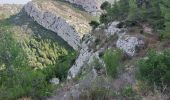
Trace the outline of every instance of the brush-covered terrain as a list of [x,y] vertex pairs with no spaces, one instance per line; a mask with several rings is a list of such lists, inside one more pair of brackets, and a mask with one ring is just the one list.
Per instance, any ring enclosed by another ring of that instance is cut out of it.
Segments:
[[[110,2],[112,0],[102,0],[103,3],[100,6],[101,13],[99,15],[95,16],[89,12],[89,8],[96,3],[88,0],[81,1],[63,0],[34,0],[30,3],[25,5],[0,5],[0,100],[169,100],[170,98],[170,16],[170,0],[117,0]],[[80,36],[80,47],[75,50],[73,45],[68,43],[76,38],[72,35]],[[82,5],[84,1],[87,5]],[[74,29],[74,34],[70,32]],[[39,8],[37,10],[33,8]],[[61,34],[67,34],[62,36]]]
[[[0,60],[0,85],[1,83],[0,90],[0,100],[6,100],[11,99],[11,100],[19,98],[23,96],[30,96],[36,99],[50,95],[53,87],[48,81],[53,77],[57,77],[64,81],[67,75],[67,72],[76,57],[76,52],[63,40],[53,32],[46,29],[39,25],[35,22],[21,9],[22,7],[18,5],[5,5],[0,7],[2,14],[0,22]],[[14,9],[18,9],[18,13],[17,11],[11,15],[10,11]]]

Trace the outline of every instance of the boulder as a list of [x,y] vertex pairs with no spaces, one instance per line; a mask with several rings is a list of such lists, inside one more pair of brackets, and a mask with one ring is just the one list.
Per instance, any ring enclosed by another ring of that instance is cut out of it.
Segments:
[[127,35],[123,35],[125,36],[120,37],[117,42],[116,44],[117,48],[119,48],[123,50],[127,55],[131,57],[134,56],[135,56],[136,53],[138,49],[144,47],[144,39],[140,37],[131,36]]
[[57,78],[53,78],[50,80],[50,84],[51,83],[55,85],[58,85],[59,83],[59,79]]

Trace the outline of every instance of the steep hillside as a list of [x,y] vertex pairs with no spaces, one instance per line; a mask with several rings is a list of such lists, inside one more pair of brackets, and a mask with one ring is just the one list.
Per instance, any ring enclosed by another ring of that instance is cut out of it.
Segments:
[[84,0],[34,0],[24,5],[0,5],[0,100],[83,100],[169,100],[170,90],[170,33],[169,27],[170,11],[170,1],[166,0]]
[[[90,20],[92,17],[86,13],[75,9],[70,6],[66,5],[63,3],[59,1],[54,1],[50,0],[48,1],[42,0],[40,1],[36,0],[35,2],[29,3],[25,6],[25,10],[28,14],[29,16],[33,17],[35,21],[46,28],[51,30],[55,32],[67,42],[71,46],[76,50],[79,50],[77,49],[81,48],[81,38],[82,38],[84,34],[86,34],[90,32],[91,28],[89,25]],[[46,6],[47,5],[49,6]]]
[[[0,42],[1,40],[0,47],[0,74],[1,72],[0,79],[0,99],[14,99],[22,97],[27,96],[37,99],[41,98],[48,95],[53,89],[50,80],[57,77],[63,80],[67,77],[67,72],[71,66],[71,65],[76,57],[76,52],[60,37],[55,33],[51,31],[44,28],[38,24],[31,18],[27,14],[23,9],[22,10],[23,5],[2,5],[0,8],[1,15],[0,19],[0,37],[1,35]],[[11,59],[7,62],[2,58],[8,59],[8,57]],[[10,66],[13,66],[12,71],[8,72],[11,70]],[[9,76],[10,72],[13,77]],[[9,57],[8,54],[12,56],[12,58]],[[21,54],[23,56],[18,56]],[[24,85],[27,84],[27,86]]]

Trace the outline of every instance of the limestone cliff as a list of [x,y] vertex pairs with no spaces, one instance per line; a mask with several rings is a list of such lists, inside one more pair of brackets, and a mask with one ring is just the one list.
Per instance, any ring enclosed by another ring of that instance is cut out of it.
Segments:
[[55,32],[69,44],[73,49],[78,50],[81,46],[81,39],[83,36],[85,34],[90,32],[91,28],[88,23],[90,22],[90,20],[89,16],[83,13],[83,14],[80,12],[77,13],[74,9],[68,6],[61,4],[63,2],[49,0],[47,3],[45,0],[40,0],[42,1],[36,1],[26,4],[24,8],[28,15],[33,18],[36,22],[46,28]]

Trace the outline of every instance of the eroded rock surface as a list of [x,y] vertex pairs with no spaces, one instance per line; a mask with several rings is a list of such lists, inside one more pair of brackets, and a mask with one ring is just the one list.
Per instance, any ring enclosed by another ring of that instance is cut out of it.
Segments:
[[126,54],[132,57],[132,56],[136,56],[134,55],[136,54],[138,49],[142,47],[144,47],[144,42],[143,38],[139,37],[132,36],[128,35],[123,35],[125,36],[120,37],[117,42],[116,44],[117,48],[119,48],[123,50]]
[[82,49],[81,49],[78,57],[75,62],[75,63],[70,69],[68,73],[68,75],[67,79],[71,79],[76,77],[80,72],[83,67],[89,60],[93,53],[93,51],[90,51],[89,46],[88,48],[88,43],[91,41],[84,41],[82,44]]
[[84,16],[80,13],[75,12],[75,11],[67,6],[63,5],[61,6],[60,2],[56,1],[56,2],[50,0],[47,2],[43,0],[40,2],[41,1],[32,2],[28,3],[24,8],[28,15],[33,18],[36,22],[46,28],[55,32],[62,38],[72,47],[76,50],[78,50],[81,46],[81,39],[83,35],[89,32],[90,32],[91,28],[88,23],[89,23],[90,19],[87,18],[87,16]]

